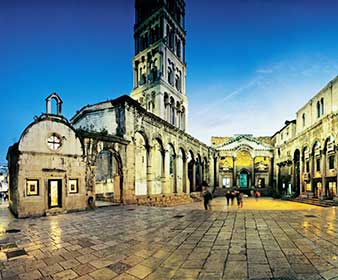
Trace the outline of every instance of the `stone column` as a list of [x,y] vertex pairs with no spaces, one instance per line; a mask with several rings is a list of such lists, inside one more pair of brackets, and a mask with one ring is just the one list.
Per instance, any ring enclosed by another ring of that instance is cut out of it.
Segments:
[[174,156],[173,171],[173,192],[176,193],[177,193],[177,169],[178,163],[177,165],[178,157],[176,156]]
[[153,186],[153,179],[152,162],[152,157],[153,153],[152,151],[153,147],[151,146],[149,146],[147,152],[147,193],[148,195],[152,194]]
[[194,192],[196,189],[196,165],[195,160],[193,160],[192,169],[192,186],[191,186]]
[[274,171],[273,166],[273,157],[269,157],[269,168],[268,173],[269,179],[268,186],[271,187],[273,186],[273,169]]
[[313,153],[310,153],[309,156],[309,171],[310,181],[311,191],[313,194],[314,196],[313,188],[313,184],[314,168],[314,160]]
[[303,160],[304,160],[303,156],[300,156],[300,164],[299,177],[300,183],[299,181],[300,191],[300,196],[302,195],[304,191],[303,181],[302,177],[303,179]]
[[257,157],[253,157],[252,162],[252,174],[251,183],[251,187],[255,187],[255,158]]
[[337,146],[335,149],[335,164],[334,168],[335,166],[336,180],[336,200],[338,200],[338,177],[337,172],[338,174],[337,170],[338,172],[338,155]]
[[279,185],[280,169],[280,165],[278,164],[277,163],[276,174],[277,172],[276,177],[276,184],[275,188],[277,189],[275,189],[276,193],[280,193],[279,189]]
[[220,182],[219,184],[219,177],[218,179],[219,173],[219,162],[217,157],[214,157],[214,171],[213,169],[214,173],[213,171],[214,177],[214,185],[215,187],[219,186]]
[[326,187],[326,156],[326,152],[324,152],[322,153],[321,168],[322,181],[321,194],[321,199],[324,199],[326,196],[326,191],[325,193]]
[[166,166],[166,155],[168,155],[169,159],[169,165],[170,163],[170,158],[168,150],[163,149],[165,150],[161,151],[162,171],[161,169],[161,185],[162,189],[161,193],[167,193],[171,192],[169,190],[168,183],[169,185],[169,178],[165,175],[169,175],[170,177],[169,170],[169,166]]
[[190,190],[188,182],[189,181],[188,174],[188,163],[186,158],[187,157],[183,158],[183,179],[182,177],[183,183],[182,181],[183,187],[183,192],[188,194],[189,192],[190,194]]
[[233,187],[237,185],[237,176],[236,172],[237,174],[236,165],[236,157],[233,157],[233,185],[232,183]]

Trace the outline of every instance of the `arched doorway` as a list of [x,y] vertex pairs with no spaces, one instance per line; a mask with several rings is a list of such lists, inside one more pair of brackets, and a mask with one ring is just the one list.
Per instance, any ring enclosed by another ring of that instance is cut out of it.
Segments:
[[198,153],[195,162],[195,167],[196,185],[196,191],[201,191],[202,189],[202,175],[203,177],[202,170],[202,166],[201,157]]
[[103,150],[97,154],[95,164],[95,180],[96,182],[95,186],[95,190],[96,200],[108,201],[121,202],[123,201],[123,182],[122,163],[120,158],[118,154],[114,153],[109,150]]
[[188,180],[189,178],[190,191],[192,192],[196,191],[196,183],[195,168],[195,164],[194,155],[192,151],[190,151],[189,150],[187,159],[188,163]]
[[242,188],[248,188],[249,186],[249,171],[245,169],[242,169],[239,173],[239,187]]

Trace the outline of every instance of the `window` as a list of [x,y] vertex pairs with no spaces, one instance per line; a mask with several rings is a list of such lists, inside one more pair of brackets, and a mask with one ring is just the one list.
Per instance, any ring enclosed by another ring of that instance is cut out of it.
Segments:
[[305,117],[305,113],[303,113],[302,116],[302,124],[304,128],[306,123],[305,120],[306,122]]
[[33,180],[26,180],[26,195],[29,196],[39,196],[39,180],[35,179]]
[[324,98],[321,98],[321,115],[324,115]]
[[320,116],[320,104],[318,100],[317,105],[317,118],[321,117]]
[[61,146],[61,138],[55,133],[53,133],[47,140],[47,144],[50,149],[54,151],[58,150]]
[[173,72],[171,68],[169,66],[168,69],[168,83],[171,85],[173,85]]
[[309,161],[306,161],[306,172],[309,173],[310,171],[310,165]]
[[182,90],[181,89],[181,83],[180,76],[178,75],[176,75],[175,82],[175,87],[177,90],[178,91]]
[[335,157],[336,156],[333,155],[329,156],[329,169],[334,169],[335,167],[334,161]]
[[73,194],[78,193],[78,179],[70,179],[68,185],[69,186],[68,190],[69,194]]
[[317,158],[316,161],[316,171],[319,172],[320,170],[320,158]]

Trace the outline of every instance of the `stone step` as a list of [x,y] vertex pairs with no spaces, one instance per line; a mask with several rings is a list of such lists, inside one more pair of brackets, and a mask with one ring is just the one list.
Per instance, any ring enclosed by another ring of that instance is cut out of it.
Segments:
[[291,201],[308,204],[323,207],[331,207],[338,206],[338,201],[328,200],[321,200],[314,198],[302,198],[299,197],[295,198],[290,198],[284,199],[290,201]]

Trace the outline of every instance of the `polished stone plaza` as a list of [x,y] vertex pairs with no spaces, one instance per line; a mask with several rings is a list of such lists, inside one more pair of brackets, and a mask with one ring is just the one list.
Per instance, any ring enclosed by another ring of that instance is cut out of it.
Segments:
[[[133,206],[118,206],[101,208],[93,211],[73,213],[62,215],[20,220],[13,219],[6,208],[0,206],[0,279],[126,279],[157,279],[230,279],[338,279],[338,233],[337,208],[323,208],[290,202],[268,199],[245,199],[243,209],[239,209],[235,206],[226,207],[224,198],[217,198],[212,201],[212,211],[203,211],[201,202],[172,208],[160,208]],[[11,234],[5,230],[15,230]]]

